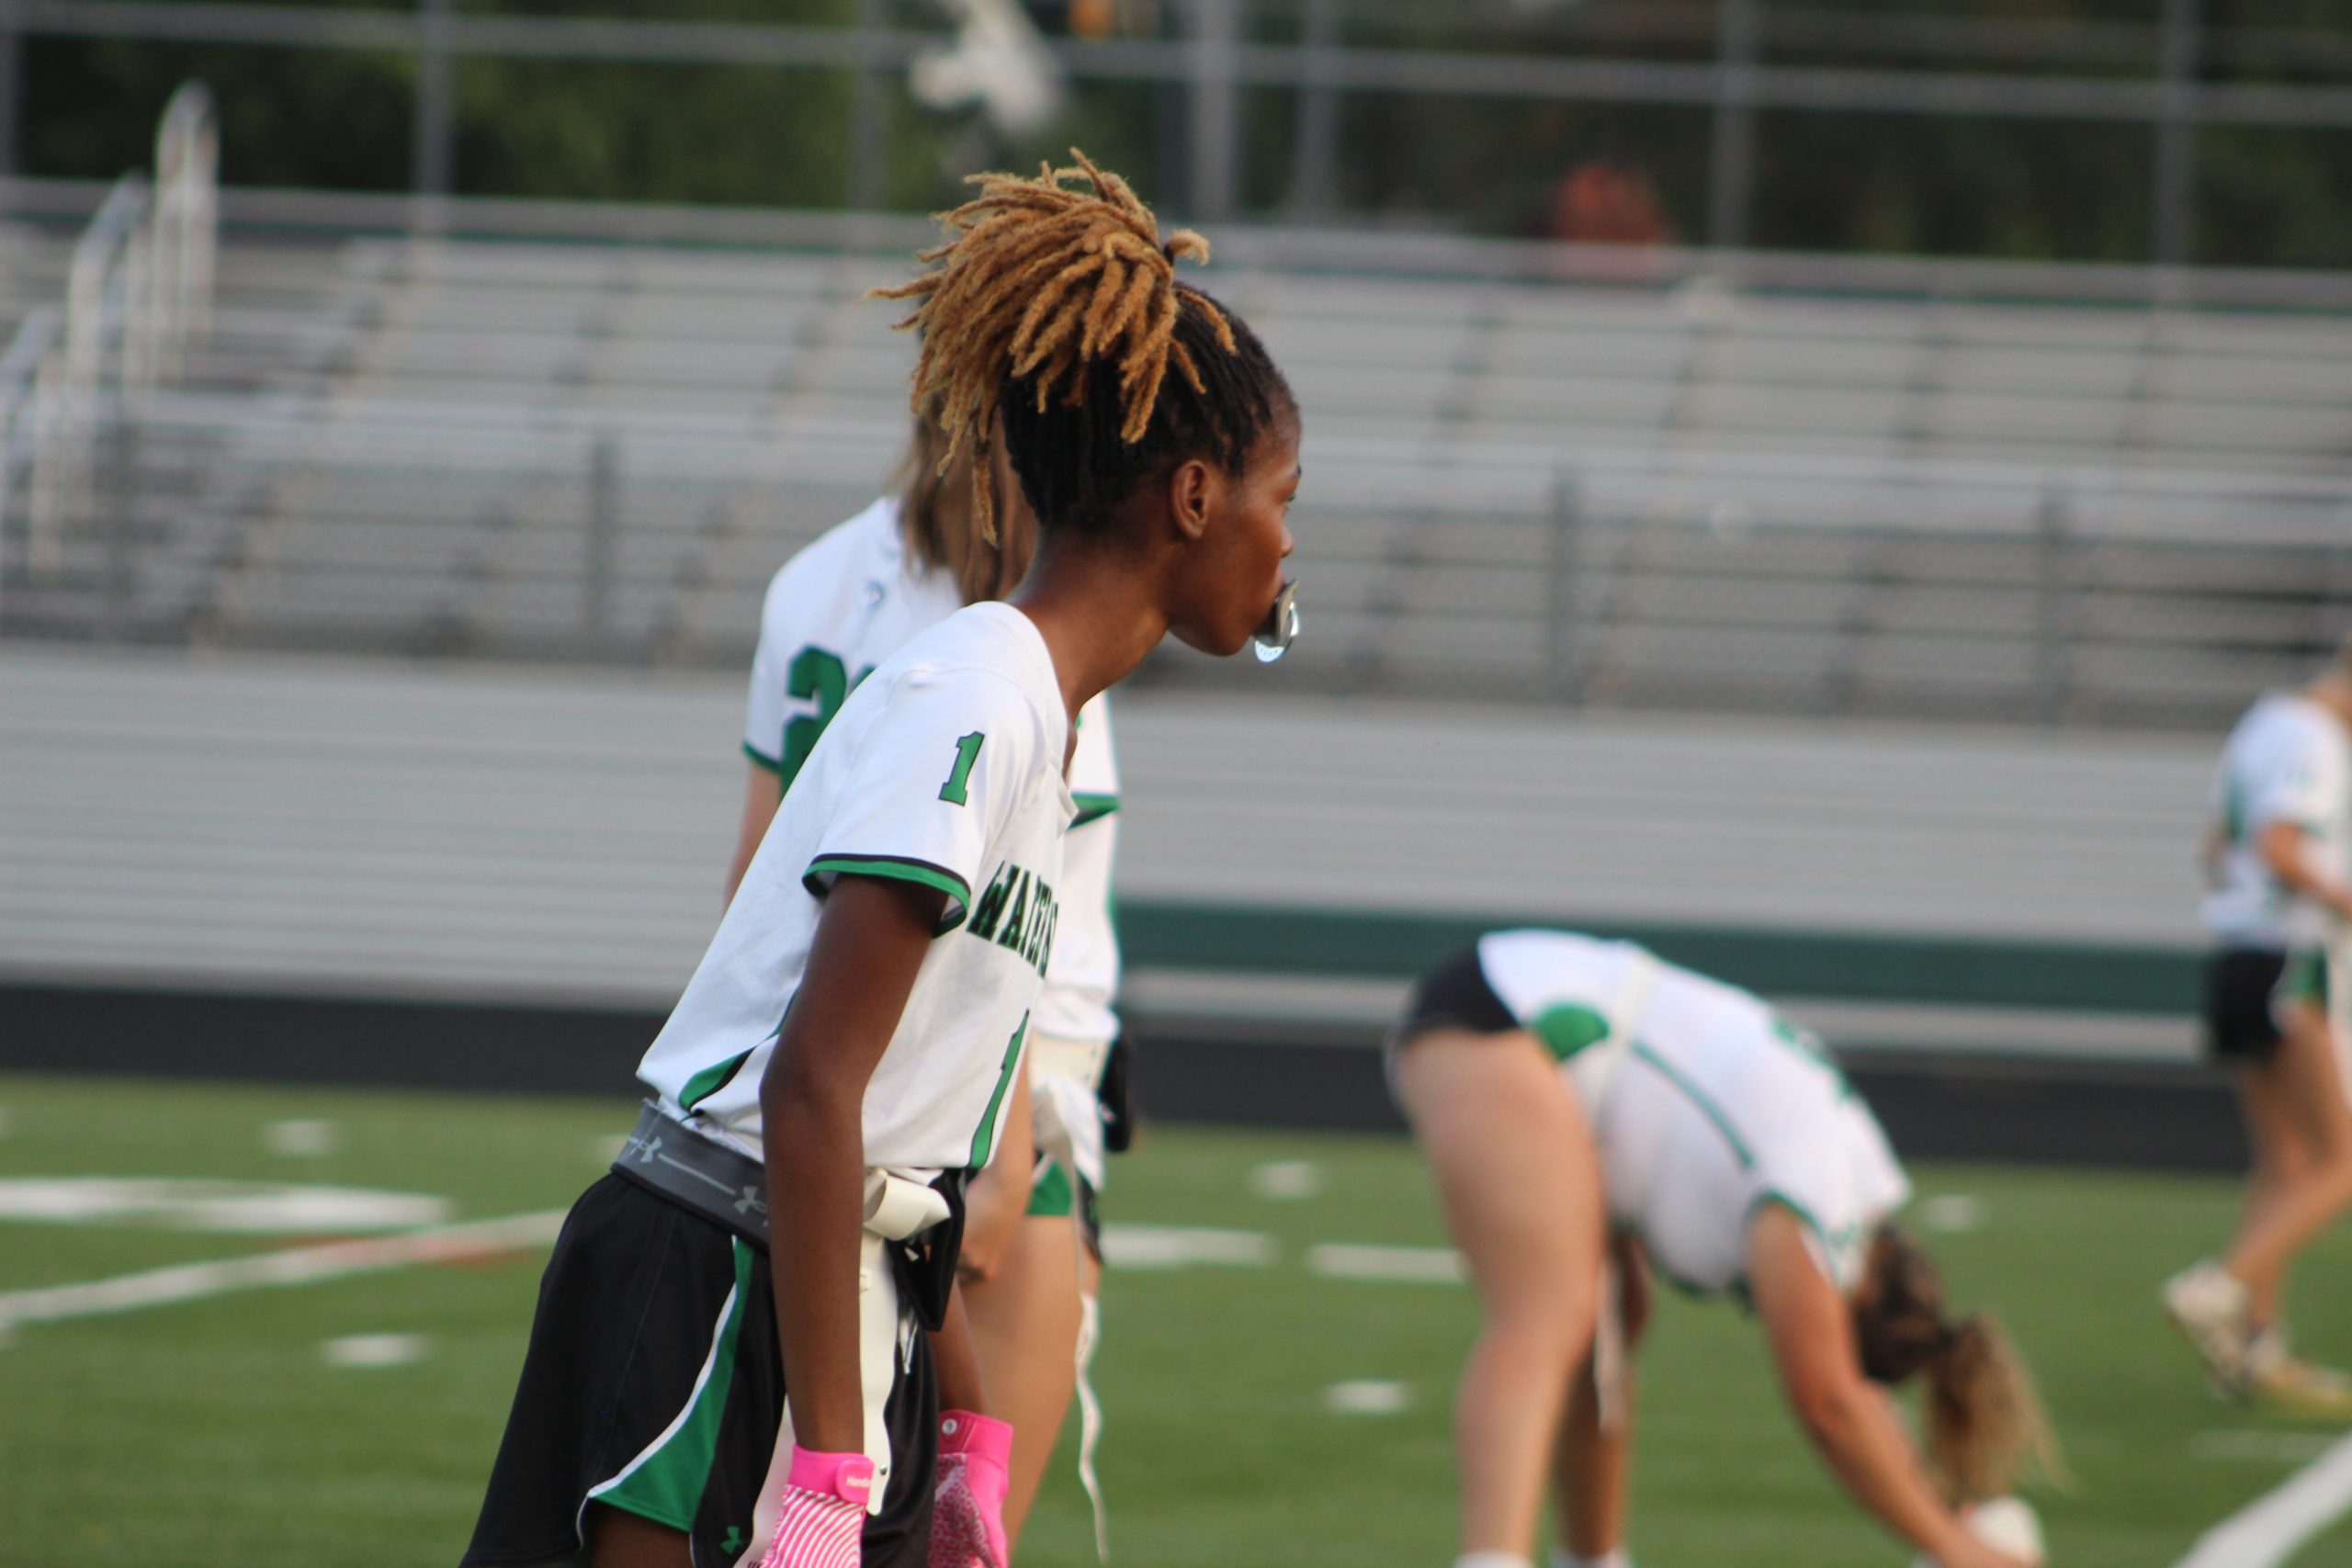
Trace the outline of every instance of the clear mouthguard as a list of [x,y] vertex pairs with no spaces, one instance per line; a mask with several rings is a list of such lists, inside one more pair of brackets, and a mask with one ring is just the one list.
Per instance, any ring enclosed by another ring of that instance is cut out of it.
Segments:
[[1278,661],[1289,649],[1299,634],[1300,619],[1296,604],[1296,582],[1284,582],[1264,625],[1254,637],[1253,649],[1257,659],[1264,664]]

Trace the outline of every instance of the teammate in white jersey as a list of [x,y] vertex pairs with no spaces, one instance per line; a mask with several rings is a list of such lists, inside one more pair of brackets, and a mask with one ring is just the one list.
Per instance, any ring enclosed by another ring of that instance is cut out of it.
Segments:
[[[1004,1524],[1014,1546],[1096,1340],[1100,1261],[1095,1213],[1106,1151],[1098,1094],[1120,1030],[1114,1008],[1120,958],[1111,911],[1118,785],[1107,693],[1080,712],[1069,783],[1079,813],[1064,840],[1056,938],[998,1155],[968,1189],[960,1269],[975,1348],[994,1404],[1016,1432]],[[1035,525],[1007,469],[995,479],[998,546],[977,545],[969,527],[971,480],[966,462],[939,472],[946,438],[933,423],[916,422],[900,495],[882,498],[799,551],[776,572],[765,595],[742,746],[751,761],[728,893],[730,897],[771,823],[780,798],[845,695],[898,647],[969,602],[1003,597],[1024,572],[1035,543]],[[1100,1505],[1091,1461],[1091,1403],[1080,1454],[1080,1479]]]
[[2352,640],[2329,670],[2300,692],[2265,694],[2233,729],[2218,767],[2205,859],[2211,889],[2201,912],[2214,945],[2205,974],[2204,1017],[2211,1050],[2233,1066],[2254,1156],[2245,1209],[2226,1251],[2168,1280],[2161,1294],[2165,1313],[2197,1348],[2222,1392],[2300,1413],[2352,1420],[2352,1378],[2293,1358],[2281,1324],[2281,1296],[2294,1256],[2352,1204],[2352,1100],[2347,1100],[2346,934],[2352,908]]
[[[518,1565],[584,1557],[592,1568],[1002,1568],[1011,1429],[989,1413],[953,1288],[962,1174],[988,1162],[1059,924],[1062,835],[1078,813],[1066,781],[1073,717],[1170,635],[1220,656],[1285,623],[1286,510],[1299,482],[1297,406],[1256,336],[1173,275],[1175,259],[1206,253],[1196,235],[1159,243],[1154,220],[1121,180],[1081,168],[985,180],[905,296],[925,333],[911,400],[985,475],[1000,441],[1040,523],[1036,558],[1014,600],[961,609],[884,660],[848,697],[808,753],[695,973],[639,1070],[656,1096],[611,1174],[576,1202],[548,1265],[521,1381],[467,1562]],[[975,524],[992,541],[990,493],[975,485]]]
[[[1910,1189],[1876,1122],[1818,1043],[1749,993],[1659,960],[1637,945],[1558,931],[1496,931],[1425,976],[1408,1004],[1390,1064],[1398,1096],[1436,1176],[1450,1231],[1468,1260],[1487,1319],[1457,1404],[1464,1533],[1459,1568],[1527,1568],[1547,1469],[1562,1510],[1558,1568],[1623,1568],[1633,1354],[1645,1317],[1649,1269],[1696,1293],[1737,1295],[1758,1315],[1789,1401],[1823,1458],[1860,1502],[1943,1568],[2017,1568],[1971,1529],[1965,1506],[2005,1495],[2023,1460],[2056,1461],[2030,1385],[1992,1324],[1979,1315],[1948,1322],[1933,1264],[1889,1223]],[[1897,1384],[1924,1371],[1929,1381],[1928,1460],[1921,1460],[1880,1384]],[[1588,1352],[1596,1279],[1613,1292]],[[1611,1267],[1600,1264],[1604,1213]]]

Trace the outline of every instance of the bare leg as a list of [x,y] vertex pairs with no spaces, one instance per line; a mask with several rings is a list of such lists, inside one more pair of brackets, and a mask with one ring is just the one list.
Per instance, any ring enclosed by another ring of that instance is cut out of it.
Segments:
[[588,1513],[589,1549],[586,1561],[590,1568],[693,1568],[687,1535],[624,1509],[592,1504]]
[[[2253,1156],[2245,1205],[2236,1235],[2260,1234],[2285,1204],[2290,1211],[2297,1194],[2312,1179],[2316,1158],[2290,1106],[2282,1102],[2282,1091],[2274,1076],[2255,1077],[2247,1070],[2239,1074],[2240,1102]],[[2275,1275],[2261,1286],[2249,1288],[2251,1321],[2257,1329],[2276,1319],[2280,1281]]]
[[1456,1404],[1456,1442],[1462,1499],[1462,1551],[1532,1555],[1546,1468],[1557,1439],[1570,1376],[1589,1348],[1594,1321],[1602,1228],[1598,1163],[1583,1113],[1553,1059],[1531,1035],[1434,1031],[1399,1051],[1396,1075],[1401,1100],[1435,1177],[1449,1232],[1466,1257],[1485,1322],[1462,1379]]
[[2240,1092],[2256,1150],[2255,1189],[2241,1224],[2222,1262],[2227,1270],[2249,1288],[2257,1322],[2271,1316],[2294,1254],[2352,1203],[2352,1103],[2348,1103],[2327,1021],[2320,1009],[2301,1005],[2290,1011],[2278,1050],[2268,1060],[2243,1069]]
[[1625,1359],[1622,1404],[1615,1426],[1603,1427],[1595,1357],[1587,1357],[1572,1386],[1553,1474],[1562,1542],[1579,1557],[1599,1558],[1622,1546],[1626,1539],[1634,1403],[1634,1357],[1645,1325],[1649,1300],[1641,1245],[1629,1236],[1620,1236],[1611,1248]]
[[1080,1329],[1080,1289],[1091,1294],[1099,1286],[1099,1266],[1080,1244],[1074,1219],[1066,1216],[1023,1216],[1001,1264],[985,1281],[967,1281],[963,1292],[976,1350],[986,1378],[993,1414],[1014,1427],[1014,1448],[1004,1518],[1009,1537],[1016,1543],[1052,1454],[1076,1384],[1076,1350]]

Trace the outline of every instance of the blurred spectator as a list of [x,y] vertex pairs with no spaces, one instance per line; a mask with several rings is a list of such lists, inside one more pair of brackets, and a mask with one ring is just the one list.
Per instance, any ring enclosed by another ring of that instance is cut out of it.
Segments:
[[1561,181],[1553,198],[1547,232],[1554,240],[1582,243],[1660,245],[1672,243],[1675,236],[1661,209],[1653,184],[1645,173],[1605,158],[1594,158],[1574,166]]

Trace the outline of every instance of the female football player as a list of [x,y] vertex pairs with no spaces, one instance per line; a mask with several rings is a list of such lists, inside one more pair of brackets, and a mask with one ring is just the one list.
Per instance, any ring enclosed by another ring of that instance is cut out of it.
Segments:
[[2227,1250],[2173,1277],[2161,1292],[2164,1310],[2204,1359],[2210,1376],[2223,1392],[2296,1413],[2352,1420],[2352,1378],[2290,1354],[2279,1308],[2293,1258],[2352,1203],[2352,1100],[2347,1100],[2344,936],[2352,908],[2352,640],[2329,669],[2300,692],[2265,694],[2233,728],[2218,768],[2205,863],[2212,887],[2202,912],[2215,946],[2205,971],[2204,1010],[2209,1048],[2233,1069],[2254,1158],[2245,1207]]
[[[2030,1382],[1988,1318],[1947,1316],[1933,1264],[1888,1222],[1909,1190],[1877,1123],[1817,1043],[1748,993],[1660,961],[1636,945],[1555,931],[1493,932],[1419,983],[1397,1033],[1393,1075],[1486,1307],[1487,1326],[1461,1392],[1466,1562],[1488,1568],[1528,1562],[1544,1472],[1549,1467],[1561,1508],[1562,1564],[1623,1568],[1633,1382],[1628,1359],[1641,1337],[1650,1269],[1697,1293],[1738,1295],[1755,1309],[1789,1401],[1808,1438],[1855,1499],[1943,1568],[2018,1568],[1970,1528],[1966,1506],[2003,1495],[2025,1460],[2056,1461]],[[1604,1207],[1611,1232],[1612,1300],[1592,1353],[1562,1358],[1558,1302],[1575,1302],[1580,1331]],[[1928,1386],[1927,1458],[1917,1453],[1883,1388],[1924,1373]],[[1507,1482],[1473,1465],[1511,1464]]]
[[[1023,1050],[1058,919],[1061,836],[1078,812],[1066,781],[1075,716],[1170,634],[1219,655],[1238,651],[1284,602],[1285,513],[1298,484],[1298,412],[1283,379],[1247,326],[1174,276],[1174,260],[1205,250],[1189,232],[1168,241],[1124,182],[1080,159],[1078,169],[986,178],[904,297],[924,332],[912,400],[985,479],[999,440],[1038,520],[1037,558],[1013,602],[973,604],[910,641],[848,695],[801,765],[693,978],[639,1069],[656,1097],[613,1171],[576,1202],[550,1260],[515,1401],[467,1562],[539,1563],[582,1551],[594,1568],[763,1562],[769,1568],[1001,1564],[1011,1430],[989,1415],[953,1285],[962,1172],[986,1166]],[[992,497],[977,482],[972,525],[994,540]]]
[[[1080,712],[1069,784],[1080,812],[1064,841],[1057,899],[1062,913],[998,1155],[969,1188],[960,1263],[967,1318],[992,1404],[1016,1431],[1005,1516],[1008,1535],[1016,1542],[1095,1340],[1100,1264],[1094,1210],[1103,1168],[1102,1123],[1095,1100],[1119,1029],[1114,1007],[1120,957],[1110,909],[1118,790],[1107,692]],[[884,497],[799,551],[775,573],[765,596],[742,747],[751,762],[727,894],[731,898],[790,782],[850,690],[905,642],[967,604],[1005,597],[1025,571],[1036,542],[1035,520],[1001,458],[991,483],[997,541],[982,541],[970,525],[973,488],[968,454],[944,464],[948,438],[936,422],[917,420],[899,495]],[[1094,1491],[1091,1454],[1081,1454],[1080,1478]],[[1043,1126],[1050,1149],[1035,1150],[1034,1129]]]

